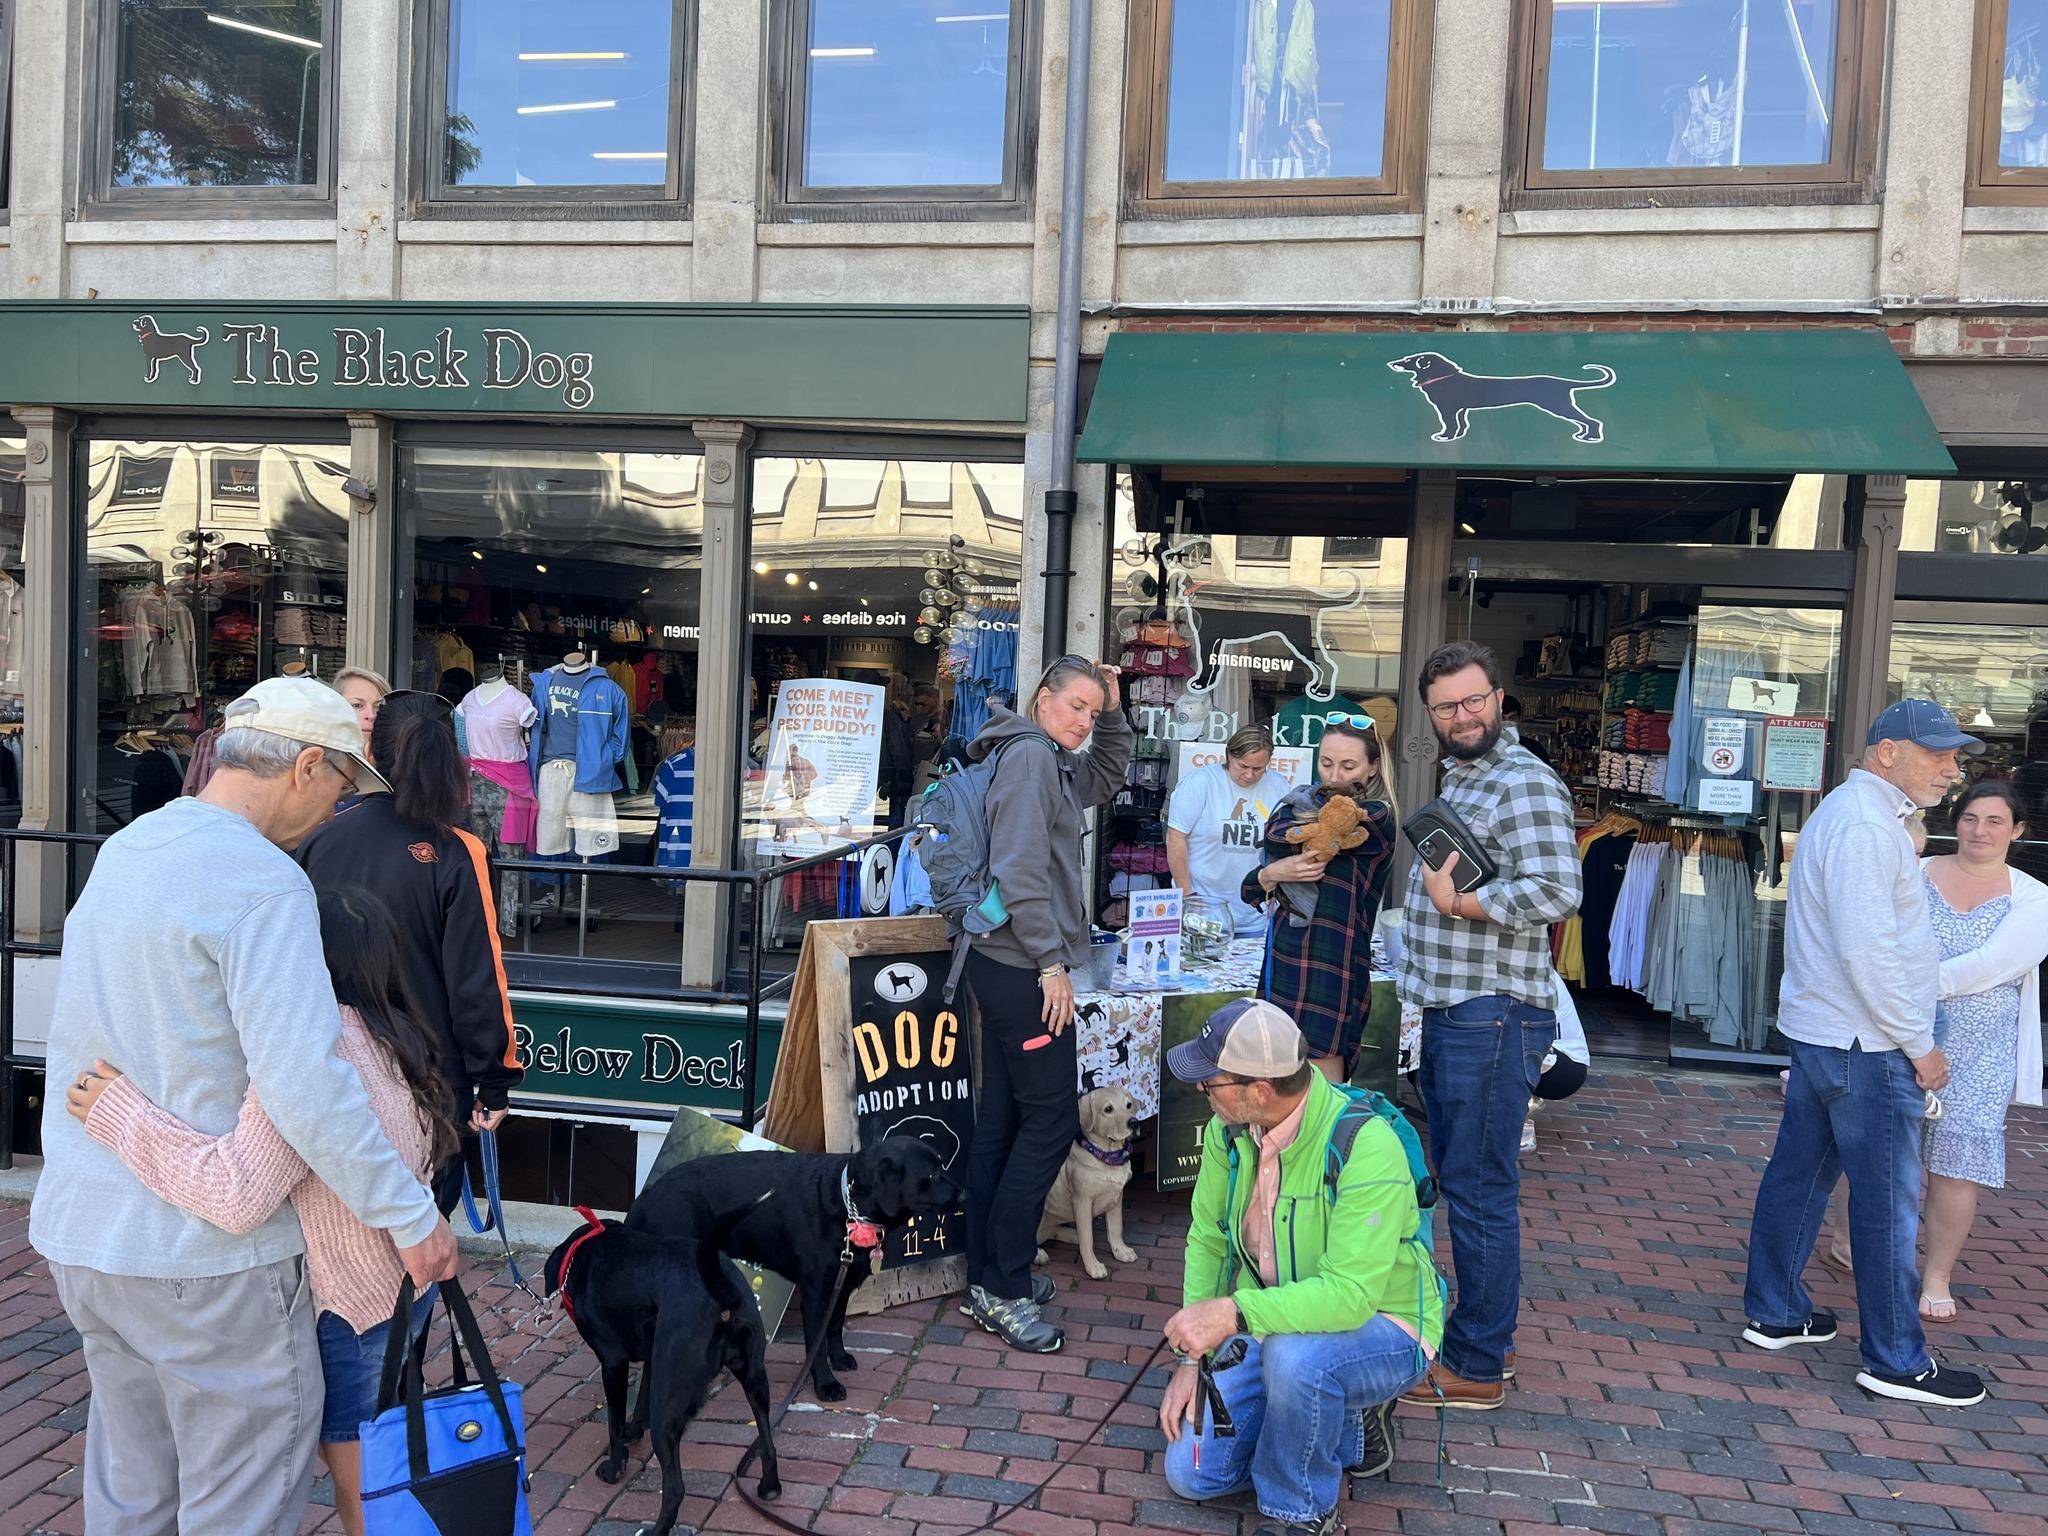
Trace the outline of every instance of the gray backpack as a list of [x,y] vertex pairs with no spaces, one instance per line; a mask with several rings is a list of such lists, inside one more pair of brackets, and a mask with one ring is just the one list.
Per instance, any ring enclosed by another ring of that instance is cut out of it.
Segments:
[[991,872],[988,799],[999,760],[1012,745],[1029,740],[1050,751],[1053,743],[1041,736],[1018,736],[998,743],[984,759],[947,773],[927,789],[914,817],[924,828],[912,842],[930,885],[933,902],[954,942],[953,961],[942,993],[948,1005],[954,1000],[972,936],[996,931],[1008,921],[997,881]]

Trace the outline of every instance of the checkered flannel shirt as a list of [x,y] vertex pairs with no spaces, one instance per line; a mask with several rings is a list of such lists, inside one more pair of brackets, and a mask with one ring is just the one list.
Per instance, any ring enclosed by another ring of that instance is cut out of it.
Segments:
[[1504,994],[1532,1006],[1551,1007],[1556,1003],[1548,927],[1576,912],[1581,898],[1582,875],[1570,796],[1554,772],[1518,742],[1510,728],[1487,754],[1470,762],[1447,758],[1440,798],[1462,818],[1500,873],[1470,895],[1493,921],[1458,920],[1439,913],[1423,889],[1421,860],[1412,864],[1406,898],[1400,988],[1404,1000],[1421,1007],[1446,1007],[1480,996]]

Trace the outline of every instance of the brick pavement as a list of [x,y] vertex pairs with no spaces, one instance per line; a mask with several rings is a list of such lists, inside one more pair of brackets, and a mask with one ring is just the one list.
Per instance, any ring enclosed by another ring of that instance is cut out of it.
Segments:
[[[1957,1286],[1962,1324],[1935,1331],[1947,1357],[1992,1375],[1992,1399],[1967,1412],[1872,1404],[1855,1388],[1854,1303],[1846,1282],[1815,1265],[1815,1295],[1845,1318],[1845,1338],[1817,1352],[1768,1356],[1737,1344],[1743,1247],[1751,1197],[1777,1121],[1776,1080],[1660,1071],[1606,1074],[1543,1120],[1538,1155],[1524,1162],[1525,1293],[1516,1385],[1505,1410],[1449,1422],[1442,1485],[1436,1480],[1434,1417],[1403,1409],[1397,1474],[1343,1511],[1349,1530],[1433,1536],[1538,1536],[1562,1528],[1640,1536],[1887,1536],[1940,1530],[2040,1536],[2048,1520],[2048,1117],[2016,1111],[2010,1166],[2016,1188],[1985,1199],[1974,1250]],[[1180,1201],[1144,1196],[1127,1227],[1141,1260],[1098,1286],[1059,1264],[1069,1347],[1057,1357],[1010,1356],[937,1301],[858,1321],[849,1339],[862,1362],[849,1403],[828,1412],[800,1404],[779,1435],[788,1512],[835,1536],[955,1536],[1043,1477],[1142,1361],[1177,1295]],[[25,1244],[25,1210],[0,1207],[0,1532],[76,1532],[87,1379],[43,1267]],[[592,1361],[563,1323],[543,1338],[519,1327],[523,1298],[480,1268],[496,1356],[526,1387],[539,1536],[628,1536],[658,1508],[658,1473],[644,1456],[616,1489],[592,1475],[605,1438]],[[1171,1499],[1159,1471],[1160,1441],[1150,1407],[1132,1404],[1003,1529],[1024,1536],[1142,1536],[1164,1529],[1237,1536],[1258,1524],[1240,1501],[1196,1510]],[[730,1474],[751,1431],[729,1385],[686,1438],[687,1520],[716,1533],[768,1530],[730,1492]],[[793,1329],[771,1352],[778,1399],[801,1361]],[[315,1507],[305,1529],[338,1530],[328,1510]]]

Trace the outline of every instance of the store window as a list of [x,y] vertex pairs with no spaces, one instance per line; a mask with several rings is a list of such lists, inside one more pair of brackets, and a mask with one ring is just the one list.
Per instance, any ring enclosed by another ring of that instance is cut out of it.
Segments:
[[[765,457],[755,461],[749,600],[752,636],[747,687],[749,738],[740,850],[743,867],[771,868],[904,823],[911,803],[986,722],[993,702],[1015,702],[1024,491],[1021,464]],[[863,892],[844,866],[834,864],[796,873],[773,886],[761,920],[769,948],[793,948],[807,920],[859,912]]]
[[203,781],[206,733],[219,724],[222,708],[262,678],[282,674],[329,679],[343,666],[346,642],[348,450],[343,444],[95,439],[87,445],[82,514],[86,556],[83,694],[89,718],[81,727],[75,827],[110,834]]
[[1794,186],[1837,200],[1868,184],[1881,96],[1884,5],[1877,0],[1792,0],[1767,6],[1742,0],[1664,0],[1650,5],[1612,0],[1536,0],[1512,128],[1521,136],[1510,163],[1525,190],[1690,189],[1689,201],[1727,200],[1734,189],[1756,186],[1755,196],[1781,197]]
[[1035,0],[977,0],[970,6],[947,0],[778,0],[777,98],[782,102],[776,154],[781,200],[789,205],[893,205],[952,202],[1021,210],[1027,190],[1026,150],[1035,129],[1039,8]]
[[[702,541],[701,456],[691,453],[506,446],[401,447],[399,502],[409,532],[414,601],[405,682],[455,702],[472,764],[472,827],[496,857],[561,862],[562,876],[499,879],[499,919],[509,957],[678,966],[683,898],[679,883],[617,874],[617,869],[688,866],[694,835],[694,758]],[[516,802],[530,792],[538,806],[530,829]]]
[[1198,213],[1248,211],[1262,199],[1302,205],[1385,206],[1413,192],[1413,157],[1424,137],[1428,57],[1428,7],[1417,0],[1357,0],[1353,3],[1316,5],[1310,0],[1158,0],[1134,10],[1126,136],[1138,211]]
[[2015,476],[1974,480],[1911,480],[1907,486],[1905,515],[1901,536],[1901,551],[1952,554],[2037,555],[2048,549],[2048,479]]
[[[1390,751],[1407,691],[1399,676],[1405,538],[1277,536],[1238,534],[1209,534],[1148,525],[1127,487],[1117,497],[1116,562],[1108,589],[1112,657],[1125,667],[1125,692],[1139,742],[1127,782],[1106,817],[1093,913],[1105,927],[1122,927],[1130,893],[1170,885],[1165,823],[1168,800],[1180,780],[1221,758],[1226,740],[1244,726],[1266,726],[1276,744],[1270,767],[1291,783],[1308,783],[1324,725],[1330,717],[1368,717]],[[1405,489],[1390,515],[1406,520]],[[1213,492],[1204,506],[1226,500]]]
[[272,195],[324,197],[328,188],[334,8],[327,0],[284,0],[199,7],[185,0],[121,0],[103,5],[102,120],[106,126],[98,191],[116,200],[166,191],[248,194],[254,188]]
[[683,184],[689,25],[696,8],[682,0],[596,0],[568,7],[542,0],[435,0],[419,13],[429,78],[420,149],[429,198],[477,201],[654,201],[679,199]]
[[25,502],[26,439],[0,434],[0,829],[18,826],[22,810],[23,722],[23,646],[25,642],[23,603]]
[[1970,201],[1993,204],[2036,204],[2048,202],[2048,98],[2048,78],[2044,78],[2043,56],[2048,53],[2048,0],[1978,0],[1977,41],[1973,71]]
[[1839,475],[1803,474],[1750,479],[1672,477],[1640,481],[1562,477],[1503,479],[1460,478],[1458,489],[1459,534],[1467,539],[1718,546],[1804,551],[1841,550],[1851,477]]

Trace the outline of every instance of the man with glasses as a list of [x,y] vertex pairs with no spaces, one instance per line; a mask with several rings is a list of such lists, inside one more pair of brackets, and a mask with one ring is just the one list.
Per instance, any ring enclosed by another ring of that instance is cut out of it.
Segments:
[[1570,796],[1553,771],[1523,747],[1502,718],[1503,695],[1497,659],[1483,646],[1461,642],[1440,647],[1425,663],[1417,686],[1444,754],[1441,800],[1462,819],[1498,874],[1470,892],[1458,890],[1456,853],[1434,871],[1418,858],[1409,874],[1400,979],[1403,998],[1424,1010],[1420,1078],[1428,1120],[1429,1148],[1449,1217],[1458,1298],[1430,1376],[1407,1395],[1410,1402],[1480,1410],[1500,1407],[1511,1370],[1520,1281],[1518,1144],[1528,1102],[1558,1033],[1548,928],[1578,909],[1582,881]]
[[1184,1305],[1164,1328],[1178,1358],[1160,1407],[1168,1484],[1180,1497],[1201,1502],[1252,1489],[1264,1520],[1255,1536],[1331,1536],[1343,1477],[1377,1476],[1393,1464],[1395,1400],[1421,1375],[1442,1334],[1442,1282],[1420,1241],[1415,1181],[1399,1138],[1387,1121],[1367,1117],[1345,1149],[1333,1134],[1348,1096],[1316,1071],[1294,1021],[1270,1003],[1247,999],[1228,1003],[1209,1018],[1200,1036],[1167,1052],[1168,1070],[1204,1093],[1214,1114],[1206,1126],[1185,1254]]
[[[339,1056],[340,1017],[325,965],[313,888],[287,852],[330,816],[341,794],[384,781],[362,758],[363,734],[342,695],[307,678],[266,680],[226,708],[212,776],[203,790],[141,817],[106,841],[67,921],[46,1059],[51,1084],[85,1083],[101,1060],[116,1061],[144,1095],[201,1134],[232,1131],[250,1088],[287,1142],[365,1225],[388,1231],[416,1285],[452,1277],[459,1265],[454,1237],[429,1196],[386,1139],[355,1070]],[[49,1093],[41,1126],[46,1164],[33,1201],[30,1234],[82,1339],[92,1392],[82,1487],[89,1531],[296,1532],[309,1493],[323,1382],[299,1224],[288,1203],[250,1233],[233,1235],[155,1197]]]

